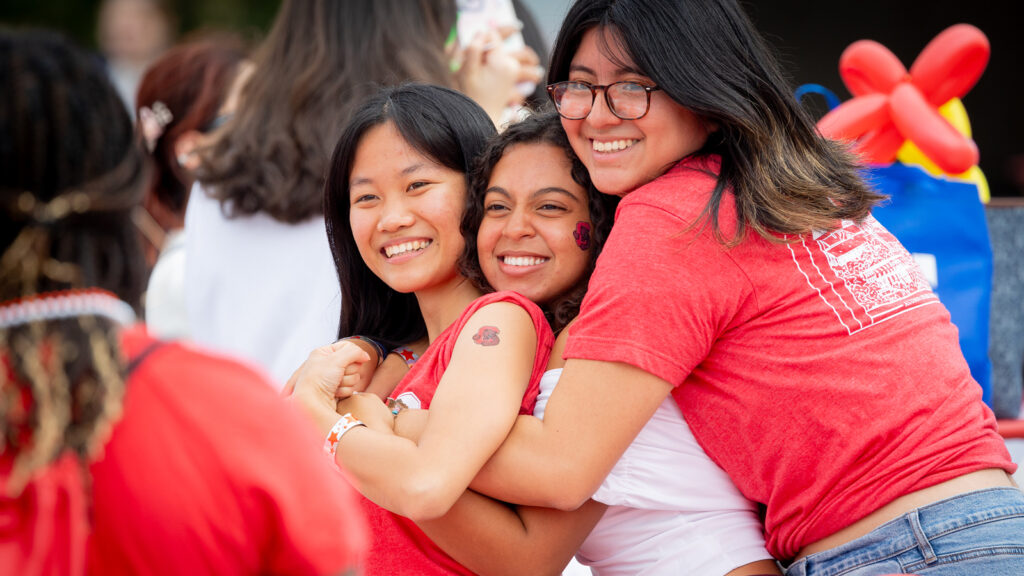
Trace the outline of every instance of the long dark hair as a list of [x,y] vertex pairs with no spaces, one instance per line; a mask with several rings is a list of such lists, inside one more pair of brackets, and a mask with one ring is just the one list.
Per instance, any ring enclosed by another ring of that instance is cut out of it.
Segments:
[[376,126],[392,123],[408,144],[425,156],[454,171],[468,173],[473,161],[495,129],[486,112],[466,96],[454,90],[438,86],[419,84],[409,84],[383,89],[359,106],[339,138],[331,160],[323,197],[327,233],[339,279],[342,296],[342,305],[339,336],[362,334],[377,337],[391,348],[426,337],[426,329],[415,295],[399,293],[380,280],[363,261],[353,238],[349,217],[350,209],[349,179],[357,150],[364,135]]
[[265,213],[279,221],[295,224],[321,213],[321,193],[331,148],[355,107],[381,84],[393,85],[414,79],[449,86],[453,81],[444,52],[444,42],[456,18],[454,1],[444,0],[285,0],[268,36],[254,56],[255,71],[242,91],[238,110],[225,127],[224,135],[203,155],[204,162],[198,176],[216,198],[220,199],[229,216]]
[[[729,189],[734,194],[738,220],[737,234],[728,243],[740,242],[749,227],[768,239],[777,239],[773,233],[799,234],[818,229],[833,229],[842,219],[861,220],[882,197],[860,179],[855,161],[840,145],[819,136],[811,119],[797,103],[777,61],[736,0],[577,0],[567,14],[553,49],[549,82],[568,80],[569,67],[584,34],[591,29],[606,31],[618,38],[634,65],[680,104],[716,128],[699,154],[719,154],[723,160],[717,186],[703,212],[703,222],[709,221],[716,237],[724,242],[719,225],[719,205]],[[614,59],[615,49],[604,45],[604,53]]]
[[[144,286],[145,262],[129,213],[141,200],[145,175],[143,157],[136,144],[132,124],[121,100],[97,60],[75,49],[64,39],[50,32],[0,32],[0,166],[0,305],[48,292],[93,288],[108,290],[137,307]],[[4,451],[14,455],[13,486],[15,491],[36,471],[69,450],[83,458],[103,436],[99,433],[120,411],[124,377],[115,322],[99,315],[84,314],[66,319],[34,321],[0,327],[0,355],[8,364],[0,367],[0,431]]]
[[554,331],[560,330],[578,314],[590,277],[613,223],[618,197],[599,193],[592,184],[588,172],[571,147],[556,112],[549,111],[533,115],[518,123],[511,125],[502,133],[493,137],[478,158],[470,179],[467,207],[461,223],[461,229],[465,242],[465,248],[459,262],[462,273],[483,291],[493,291],[480,266],[477,249],[477,233],[484,216],[484,199],[494,169],[509,147],[519,144],[549,144],[562,149],[571,163],[571,174],[574,181],[584,189],[592,226],[592,245],[588,267],[577,283],[565,293],[545,305],[545,313]]

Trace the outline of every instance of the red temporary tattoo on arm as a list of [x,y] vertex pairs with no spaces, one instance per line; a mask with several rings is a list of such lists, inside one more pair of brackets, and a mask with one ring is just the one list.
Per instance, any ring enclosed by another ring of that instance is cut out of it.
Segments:
[[581,221],[577,222],[576,229],[573,233],[573,236],[579,248],[584,251],[589,250],[591,243],[591,224],[588,222]]
[[498,335],[500,331],[497,327],[489,326],[482,326],[479,330],[472,338],[474,342],[482,346],[494,346],[500,343]]

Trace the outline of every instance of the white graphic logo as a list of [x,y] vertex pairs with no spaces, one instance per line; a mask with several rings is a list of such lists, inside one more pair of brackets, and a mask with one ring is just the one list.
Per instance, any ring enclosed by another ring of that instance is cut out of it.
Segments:
[[840,228],[829,233],[815,232],[812,239],[804,237],[799,244],[790,244],[789,249],[798,268],[813,288],[851,334],[916,307],[939,302],[913,258],[886,229],[870,216],[861,226],[851,221],[843,221]]

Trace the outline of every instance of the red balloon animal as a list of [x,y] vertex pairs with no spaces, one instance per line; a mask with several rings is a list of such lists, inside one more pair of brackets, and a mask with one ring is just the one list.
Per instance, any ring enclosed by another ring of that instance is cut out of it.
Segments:
[[819,131],[828,138],[855,141],[855,149],[866,162],[891,163],[905,140],[913,141],[923,153],[945,172],[958,175],[978,163],[978,149],[973,141],[959,132],[942,117],[937,108],[953,98],[962,97],[975,85],[986,67],[990,53],[989,41],[979,29],[967,24],[957,24],[943,31],[925,47],[908,72],[894,54],[878,42],[863,39],[852,44],[841,55],[839,68],[842,79],[854,97],[826,114],[818,123]]

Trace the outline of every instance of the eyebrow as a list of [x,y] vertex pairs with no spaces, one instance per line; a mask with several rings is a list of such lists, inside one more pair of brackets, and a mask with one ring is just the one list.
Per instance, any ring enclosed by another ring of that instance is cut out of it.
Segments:
[[[426,163],[420,162],[406,167],[400,171],[400,175],[407,176],[416,172],[422,169],[426,166]],[[351,188],[362,185],[372,184],[372,179],[365,177],[358,177],[350,181],[349,188]]]
[[[615,73],[619,75],[630,74],[637,75],[645,77],[649,77],[643,72],[635,67],[629,66],[631,67],[618,66]],[[597,76],[597,74],[592,68],[577,64],[571,64],[569,68],[569,72],[577,72],[591,75],[592,76]]]
[[[531,200],[549,193],[554,193],[567,196],[578,202],[582,200],[578,196],[567,190],[559,187],[546,187],[533,192],[530,196]],[[486,188],[485,194],[496,193],[506,197],[511,197],[511,194],[504,188],[497,186]]]

